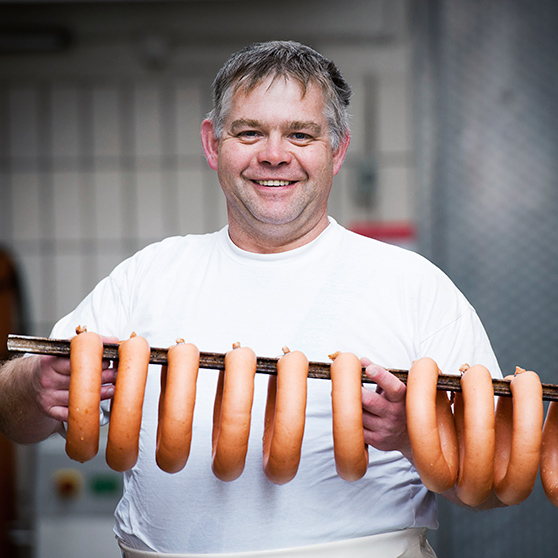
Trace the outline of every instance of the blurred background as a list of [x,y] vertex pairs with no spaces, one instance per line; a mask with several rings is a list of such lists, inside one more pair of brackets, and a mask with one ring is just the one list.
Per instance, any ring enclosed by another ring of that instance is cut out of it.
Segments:
[[[209,86],[217,70],[233,51],[253,41],[291,38],[308,44],[334,60],[353,88],[351,149],[333,190],[329,213],[352,230],[417,250],[441,267],[467,296],[482,318],[505,374],[512,373],[517,365],[537,371],[545,382],[558,383],[558,3],[553,0],[321,0],[266,2],[251,0],[103,1],[29,2],[0,2],[0,329],[3,359],[7,332],[47,336],[55,322],[74,307],[116,264],[147,244],[169,235],[210,232],[226,223],[225,205],[215,175],[205,163],[199,140],[199,125],[211,107]],[[81,466],[67,460],[61,438],[31,448],[15,447],[0,438],[0,556],[43,558],[119,556],[112,534],[112,513],[121,489],[121,479],[104,465],[104,455]],[[528,501],[509,509],[473,513],[440,501],[440,529],[429,537],[440,558],[556,556],[558,511],[548,502],[538,482]]]

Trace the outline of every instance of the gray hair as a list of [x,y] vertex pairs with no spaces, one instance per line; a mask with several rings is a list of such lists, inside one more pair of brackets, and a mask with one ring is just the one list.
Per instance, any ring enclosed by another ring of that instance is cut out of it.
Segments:
[[320,87],[325,97],[325,116],[328,122],[332,148],[336,149],[343,138],[349,134],[349,118],[348,109],[352,90],[333,62],[308,46],[292,41],[270,41],[250,45],[233,54],[218,73],[212,85],[213,109],[207,116],[213,122],[215,138],[219,139],[222,133],[226,116],[235,93],[241,88],[248,93],[270,75],[274,80],[280,77],[294,79],[300,83],[304,93],[310,83],[314,83]]

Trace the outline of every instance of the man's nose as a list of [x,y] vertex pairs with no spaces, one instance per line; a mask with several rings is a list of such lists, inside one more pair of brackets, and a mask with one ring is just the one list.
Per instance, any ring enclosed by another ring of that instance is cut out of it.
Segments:
[[273,166],[277,166],[290,163],[292,159],[292,155],[288,147],[288,143],[282,138],[272,137],[268,137],[262,145],[262,147],[258,154],[258,162],[264,164]]

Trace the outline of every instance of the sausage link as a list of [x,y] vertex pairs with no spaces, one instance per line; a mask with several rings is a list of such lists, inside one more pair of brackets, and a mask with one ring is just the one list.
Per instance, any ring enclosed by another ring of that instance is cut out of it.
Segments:
[[461,378],[461,384],[462,392],[455,395],[454,414],[458,440],[460,467],[456,486],[457,496],[466,504],[474,507],[483,503],[491,493],[493,485],[494,469],[495,426],[494,397],[492,379],[488,370],[483,365],[475,365],[465,370]]
[[134,335],[119,345],[119,360],[114,398],[112,403],[106,452],[106,463],[114,470],[121,472],[131,469],[137,461],[139,450],[139,438],[141,426],[143,402],[150,355],[150,348],[148,342],[142,337]]
[[543,429],[540,468],[541,482],[545,493],[547,497],[554,506],[558,507],[558,401],[550,401]]
[[221,480],[226,482],[235,480],[241,475],[244,469],[248,445],[256,368],[256,354],[248,347],[237,347],[225,354],[225,372],[221,373],[217,390],[214,410],[212,468],[214,475]]
[[517,505],[529,496],[534,486],[539,468],[544,415],[541,383],[539,377],[535,372],[518,369],[515,375],[511,377],[510,387],[513,398],[500,396],[496,404],[495,431],[494,491],[499,500],[508,505]]
[[334,454],[337,473],[343,479],[349,481],[356,481],[364,476],[368,466],[368,448],[364,441],[364,434],[362,404],[362,366],[357,356],[351,353],[340,353],[334,358],[330,369],[332,388],[332,419]]
[[157,432],[156,455],[156,462],[163,471],[170,473],[175,473],[183,469],[188,459],[191,445],[193,416],[196,396],[196,388],[199,365],[199,349],[194,345],[180,341],[175,345],[170,347],[167,353],[167,365],[163,366],[161,372],[161,390],[159,402],[159,416]]
[[94,332],[81,331],[70,341],[70,364],[69,411],[65,448],[67,455],[72,459],[83,463],[91,459],[98,453],[100,428],[100,406],[102,377],[103,344],[100,336]]
[[446,393],[437,389],[439,369],[435,361],[426,357],[413,362],[408,374],[406,400],[407,424],[414,464],[424,485],[433,492],[441,493],[452,488],[457,479],[459,461],[456,431],[450,401]]
[[265,414],[265,423],[263,439],[263,466],[266,477],[275,484],[284,484],[292,480],[297,472],[301,455],[301,448],[304,431],[307,394],[308,360],[301,351],[286,352],[279,360],[277,364],[277,375],[270,375],[268,382],[268,395]]

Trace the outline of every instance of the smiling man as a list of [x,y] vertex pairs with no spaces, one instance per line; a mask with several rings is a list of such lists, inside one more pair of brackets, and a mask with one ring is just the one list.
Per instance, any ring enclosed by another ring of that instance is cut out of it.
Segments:
[[305,84],[289,77],[276,74],[247,89],[240,87],[231,100],[221,130],[218,134],[212,119],[208,119],[202,123],[202,142],[210,166],[217,171],[227,202],[230,238],[241,248],[260,253],[283,251],[303,245],[317,237],[328,226],[327,203],[334,175],[339,171],[349,144],[348,129],[337,141],[337,147],[333,148],[322,89],[314,81]]
[[[490,343],[474,310],[446,276],[418,254],[353,234],[328,217],[327,204],[334,176],[338,173],[349,145],[348,108],[351,90],[333,63],[309,47],[292,42],[255,43],[233,55],[218,74],[213,86],[214,108],[200,129],[208,164],[218,173],[228,209],[228,226],[212,234],[168,238],[147,247],[118,266],[75,310],[58,322],[51,333],[54,338],[71,337],[79,324],[110,338],[127,339],[133,331],[146,338],[152,347],[169,347],[180,336],[205,352],[226,352],[238,341],[260,356],[278,357],[283,346],[303,352],[310,361],[328,362],[328,355],[340,350],[357,354],[377,389],[362,388],[364,442],[369,445],[367,473],[352,483],[337,476],[333,449],[331,386],[327,380],[309,379],[304,436],[299,467],[293,480],[282,485],[273,484],[263,472],[262,446],[268,379],[265,374],[256,374],[248,449],[244,469],[238,480],[224,482],[212,475],[211,446],[217,373],[204,369],[198,376],[191,449],[186,467],[173,475],[164,472],[155,464],[161,367],[150,366],[144,401],[139,455],[136,465],[124,474],[124,493],[115,513],[115,532],[125,558],[164,556],[244,557],[399,558],[434,557],[425,537],[428,529],[437,528],[435,495],[422,484],[413,463],[406,423],[406,386],[381,366],[408,370],[413,361],[428,355],[447,373],[456,373],[464,362],[483,364],[496,375],[501,375]],[[34,356],[11,361],[0,372],[0,428],[14,441],[30,443],[62,431],[68,416],[69,362],[66,358]],[[112,368],[104,369],[101,410],[108,422],[115,373]],[[493,496],[483,506],[500,504]],[[456,501],[453,489],[446,496]]]

